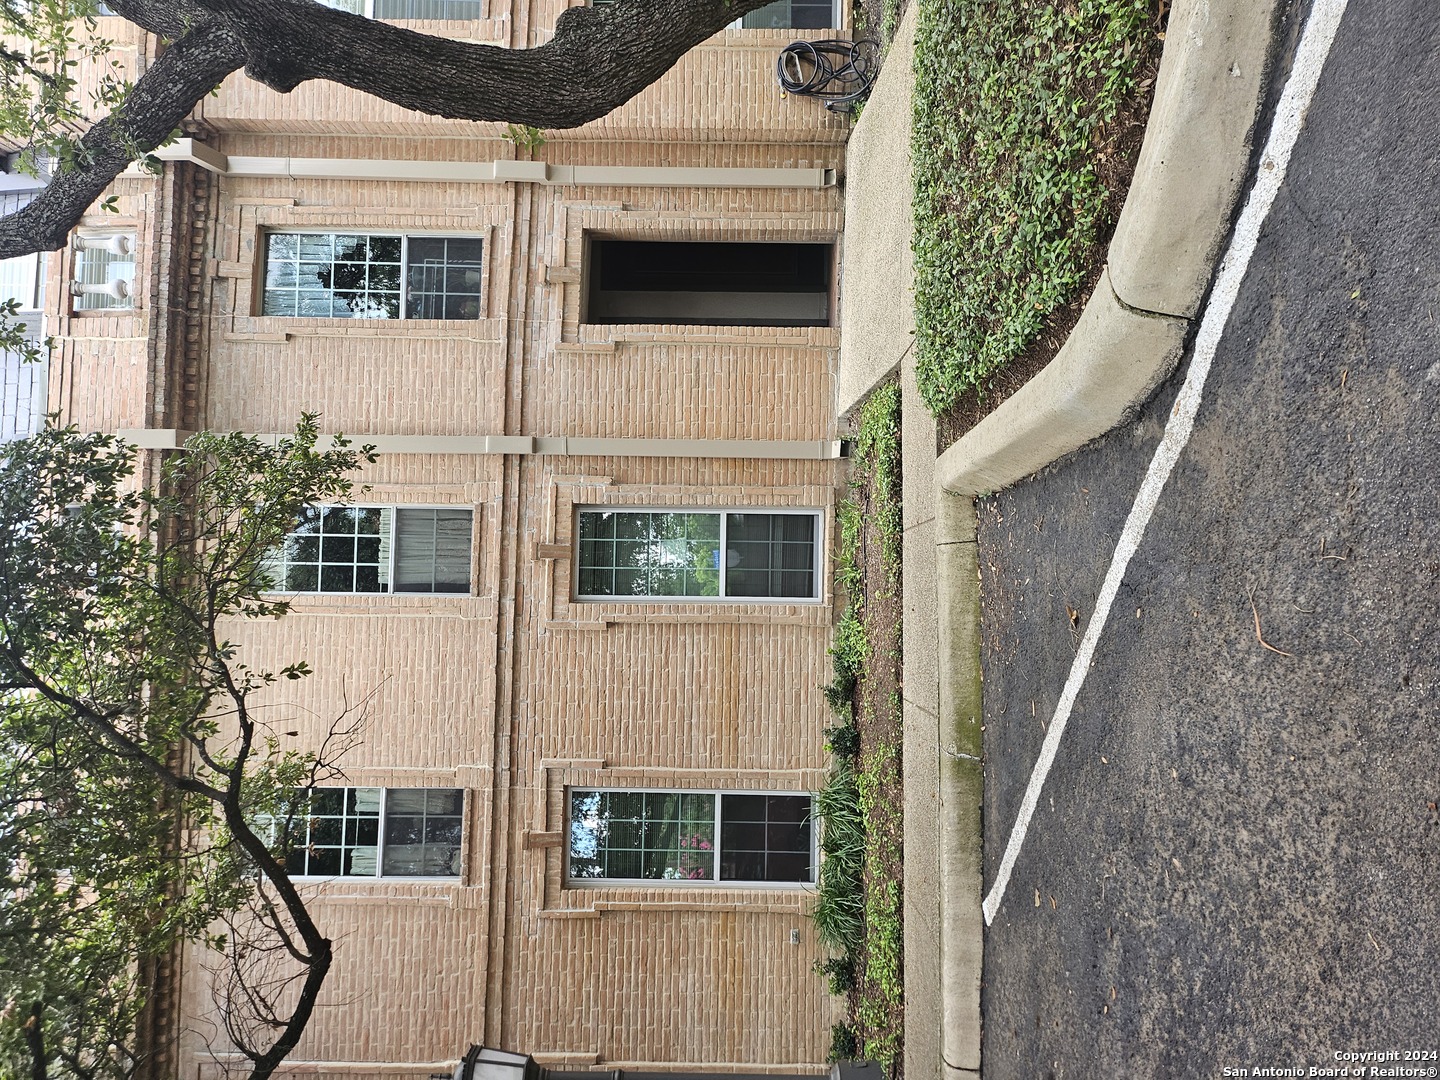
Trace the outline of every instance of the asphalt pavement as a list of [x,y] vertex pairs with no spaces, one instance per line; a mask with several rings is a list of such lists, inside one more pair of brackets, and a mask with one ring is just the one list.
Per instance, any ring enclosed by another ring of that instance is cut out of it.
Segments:
[[[985,942],[981,998],[985,1077],[1202,1077],[1341,1067],[1363,1052],[1421,1054],[1385,1064],[1439,1070],[1440,1063],[1440,895],[1440,418],[1440,11],[1432,0],[1351,0],[1218,349],[1191,434],[1123,580]],[[985,776],[984,889],[989,890],[1107,569],[1190,362],[1186,361],[1132,422],[1035,477],[979,502]]]

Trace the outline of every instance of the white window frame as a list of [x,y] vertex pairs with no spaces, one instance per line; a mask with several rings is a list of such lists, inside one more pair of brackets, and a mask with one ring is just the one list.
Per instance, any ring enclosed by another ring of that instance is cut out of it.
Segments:
[[[129,311],[134,309],[135,278],[138,271],[135,233],[129,229],[100,233],[76,233],[71,241],[72,255],[70,291],[72,295],[72,310],[76,312],[106,312]],[[130,267],[128,276],[111,275],[111,268]]]
[[[425,231],[399,232],[384,230],[321,228],[316,229],[277,227],[264,230],[262,238],[263,261],[259,292],[259,313],[262,317],[286,319],[295,318],[324,318],[343,321],[349,320],[391,322],[418,321],[430,322],[439,321],[473,322],[484,318],[488,287],[487,263],[490,253],[489,236],[485,233],[459,233],[452,231]],[[398,318],[364,315],[336,316],[269,314],[265,312],[267,294],[270,290],[266,282],[270,264],[270,238],[278,235],[301,236],[361,236],[368,238],[397,238],[401,241],[399,304]],[[481,243],[479,294],[475,299],[477,310],[473,319],[467,316],[450,319],[410,315],[410,289],[408,285],[410,262],[410,244],[411,240],[475,240]]]
[[19,312],[22,317],[31,313],[37,314],[43,309],[44,253],[34,253],[0,260],[0,301],[16,300],[19,304]]
[[[823,28],[797,28],[793,27],[772,29],[798,30],[841,29],[840,14],[838,0],[831,0],[831,25]],[[743,16],[728,25],[728,29],[739,30],[745,29]],[[616,0],[590,0],[590,6],[606,6],[613,4]]]
[[[837,9],[841,6],[835,0],[831,0],[829,7],[829,26],[776,26],[752,27],[752,29],[773,30],[798,30],[803,33],[813,33],[817,30],[840,30],[840,13]],[[730,30],[744,30],[744,15],[730,23]],[[758,6],[755,12],[760,12]]]
[[[376,815],[377,833],[374,849],[374,873],[314,874],[294,871],[290,875],[297,880],[372,880],[428,882],[457,880],[462,876],[465,826],[468,818],[466,794],[464,788],[390,788],[373,785],[348,785],[341,787],[319,787],[309,790],[313,792],[342,791],[342,828],[341,843],[322,845],[327,849],[338,849],[343,864],[347,854],[356,850],[368,849],[369,845],[345,845],[343,823],[348,813],[349,793],[353,791],[379,791],[379,803]],[[459,818],[461,837],[453,857],[456,865],[453,872],[441,874],[388,874],[384,873],[387,817],[391,792],[414,791],[456,793],[461,797],[458,815],[447,814],[438,816]],[[256,831],[272,845],[277,841],[278,822],[272,818],[261,818],[256,821]],[[310,822],[316,815],[296,813],[295,825],[305,829],[304,844],[307,850],[313,850],[309,835]],[[280,860],[288,865],[290,853],[279,854]],[[337,815],[318,815],[327,818],[333,818]]]
[[[354,4],[347,3],[342,0],[318,0],[323,4],[334,9],[345,11],[372,19],[377,17],[374,13],[376,0],[359,0]],[[452,18],[447,16],[437,19],[426,17],[394,17],[388,20],[397,22],[410,21],[433,21],[472,22],[485,17],[481,12],[482,6],[478,0],[474,0],[476,7],[476,14],[466,18]],[[360,10],[354,10],[357,6]]]
[[[608,602],[729,604],[742,603],[775,604],[820,604],[824,597],[823,580],[825,544],[825,512],[814,507],[715,506],[583,505],[575,508],[573,567],[576,600],[586,602]],[[671,594],[621,595],[584,593],[579,590],[584,567],[581,557],[581,518],[588,513],[641,514],[702,514],[720,517],[719,549],[722,563],[727,560],[728,515],[798,516],[811,518],[814,523],[811,593],[805,597],[725,595],[725,566],[720,566],[719,594],[714,596]]]
[[[475,515],[473,507],[453,504],[317,504],[309,509],[324,511],[334,509],[391,511],[389,538],[381,537],[382,547],[388,547],[388,557],[382,565],[386,568],[388,588],[376,591],[311,589],[296,590],[285,587],[286,575],[290,562],[283,550],[271,555],[267,568],[272,581],[280,581],[280,586],[266,590],[273,593],[298,596],[363,596],[372,597],[419,596],[471,596],[474,592],[475,575],[474,571]],[[398,590],[394,587],[396,567],[396,531],[400,513],[406,511],[432,511],[437,510],[464,512],[470,515],[471,531],[466,571],[468,582],[465,590],[439,591]],[[322,582],[324,561],[317,559]],[[287,536],[287,542],[296,535],[312,535],[293,532]],[[310,565],[309,560],[295,560],[304,565]],[[352,568],[361,564],[357,560],[351,563]]]
[[[797,889],[813,888],[819,878],[819,823],[815,810],[815,794],[807,791],[706,788],[699,789],[608,787],[578,785],[565,789],[564,878],[567,887],[649,886],[694,888]],[[576,877],[571,874],[573,797],[584,794],[665,795],[709,795],[715,797],[713,877],[706,879],[660,878]],[[725,796],[755,796],[803,799],[809,801],[809,879],[804,881],[767,881],[720,877]]]

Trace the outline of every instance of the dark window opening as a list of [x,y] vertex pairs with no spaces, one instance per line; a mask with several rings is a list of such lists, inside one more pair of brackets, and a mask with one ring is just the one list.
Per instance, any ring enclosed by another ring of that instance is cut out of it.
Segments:
[[589,251],[588,322],[600,324],[672,324],[800,327],[831,325],[832,245],[819,243],[743,243],[593,239]]

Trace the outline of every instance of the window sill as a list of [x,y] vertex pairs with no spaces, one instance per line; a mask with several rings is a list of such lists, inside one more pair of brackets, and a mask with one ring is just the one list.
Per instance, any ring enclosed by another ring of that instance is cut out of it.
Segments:
[[458,877],[438,878],[416,878],[296,877],[294,882],[308,893],[307,899],[323,904],[392,904],[397,903],[463,906],[462,900],[470,891]]
[[277,341],[298,337],[449,339],[489,342],[503,341],[503,325],[501,320],[486,318],[467,320],[385,319],[350,319],[268,316],[254,316],[236,320],[235,328],[226,338],[237,340]]
[[728,344],[795,347],[831,348],[839,346],[839,326],[809,327],[742,326],[721,326],[705,324],[607,324],[581,323],[579,327],[579,340],[561,345],[564,350],[606,349],[625,344]]
[[622,889],[635,890],[666,890],[677,889],[683,892],[702,890],[708,895],[718,895],[757,892],[813,892],[816,887],[816,882],[769,882],[647,879],[629,880],[567,879],[564,883],[564,889],[576,891]]
[[416,593],[330,594],[305,593],[301,594],[266,594],[268,599],[290,602],[292,615],[315,614],[346,614],[358,612],[369,614],[403,615],[410,616],[432,614],[453,617],[460,615],[478,617],[487,609],[493,605],[493,597],[454,593],[420,594]]

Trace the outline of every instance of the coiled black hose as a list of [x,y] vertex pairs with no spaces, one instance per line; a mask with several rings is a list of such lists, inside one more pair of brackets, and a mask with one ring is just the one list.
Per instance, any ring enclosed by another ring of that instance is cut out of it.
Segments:
[[798,41],[784,47],[777,60],[777,79],[783,92],[822,99],[830,111],[845,108],[868,97],[878,72],[880,49],[876,41],[868,39],[856,41],[829,39],[817,41]]

